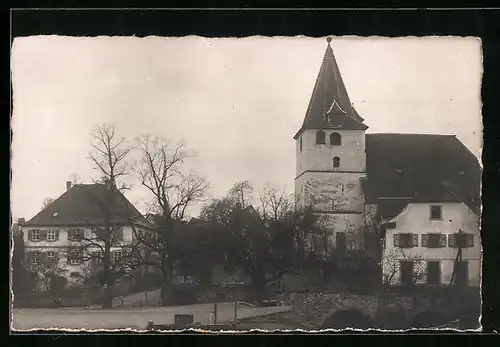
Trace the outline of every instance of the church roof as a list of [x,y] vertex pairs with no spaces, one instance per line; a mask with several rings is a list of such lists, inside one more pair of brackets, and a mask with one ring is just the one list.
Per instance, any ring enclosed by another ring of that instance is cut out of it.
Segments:
[[366,134],[366,163],[367,177],[363,182],[363,189],[366,201],[378,203],[384,217],[390,218],[401,211],[409,202],[464,202],[473,210],[478,213],[480,209],[480,193],[481,169],[477,159],[455,136],[449,135],[407,134]]
[[[104,184],[78,184],[73,186],[31,219],[23,225],[32,226],[97,225],[104,223],[106,199],[110,191]],[[125,224],[136,223],[146,226],[150,225],[142,215],[128,200],[121,192],[115,191],[116,196],[114,205],[110,213],[112,223],[121,223]]]
[[302,126],[294,137],[297,138],[304,129],[336,129],[341,128],[351,130],[366,130],[368,127],[363,122],[363,120],[352,105],[342,78],[332,49],[330,45],[331,38],[329,38],[323,61],[320,68]]

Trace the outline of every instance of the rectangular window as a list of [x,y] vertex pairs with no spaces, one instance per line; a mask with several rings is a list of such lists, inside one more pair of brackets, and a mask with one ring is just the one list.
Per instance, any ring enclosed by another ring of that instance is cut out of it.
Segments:
[[430,206],[430,220],[442,220],[442,208],[441,206],[433,205],[435,206]]
[[438,248],[445,247],[446,245],[446,235],[441,234],[437,233],[429,233],[427,234],[423,234],[422,237],[422,247],[433,248]]
[[301,151],[302,153],[302,147],[303,149],[302,142],[302,137],[300,137],[299,142],[300,153]]
[[47,233],[47,241],[55,241],[56,239],[56,231],[54,230],[49,230]]
[[439,284],[440,282],[440,262],[438,261],[429,261],[427,264],[427,283],[430,284]]
[[38,265],[39,263],[40,258],[39,253],[40,252],[33,252],[32,255],[31,263],[34,265]]
[[397,247],[404,248],[408,248],[417,247],[418,245],[418,234],[404,233],[400,233],[398,234],[394,234],[394,246]]
[[53,251],[48,251],[47,254],[47,259],[51,261],[55,260],[55,252]]
[[82,229],[70,229],[68,232],[68,239],[70,240],[74,240],[76,241],[84,239],[84,230]]
[[40,230],[33,230],[31,231],[32,235],[31,240],[34,241],[40,241]]
[[400,264],[400,280],[402,284],[407,285],[412,284],[413,282],[413,262],[411,261],[401,261]]
[[80,252],[75,250],[72,250],[70,253],[70,264],[72,265],[76,265],[80,264],[81,258]]
[[455,275],[454,284],[463,286],[468,284],[468,262],[466,261],[457,261],[455,267]]
[[474,234],[456,233],[456,234],[452,234],[448,235],[448,245],[449,247],[460,248],[467,248],[474,247]]

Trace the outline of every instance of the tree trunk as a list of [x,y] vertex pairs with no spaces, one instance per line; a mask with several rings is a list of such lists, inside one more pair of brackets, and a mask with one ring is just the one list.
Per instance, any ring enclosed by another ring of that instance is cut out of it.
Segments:
[[168,259],[166,259],[164,264],[162,268],[162,273],[161,296],[161,306],[167,306],[172,303],[172,274],[173,270],[172,266],[168,263]]
[[104,294],[104,298],[102,306],[103,309],[111,309],[112,307],[113,296],[112,293],[111,287],[109,284],[105,286],[104,290],[105,290]]

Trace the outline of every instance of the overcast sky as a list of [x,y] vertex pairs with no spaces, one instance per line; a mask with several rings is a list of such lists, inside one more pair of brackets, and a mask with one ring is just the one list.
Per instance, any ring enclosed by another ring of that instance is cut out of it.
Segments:
[[[237,180],[249,180],[258,188],[268,181],[274,182],[292,191],[295,171],[295,144],[292,138],[301,125],[326,47],[325,38],[280,38],[214,39],[197,37],[169,38],[98,37],[91,38],[37,36],[15,39],[12,51],[13,111],[12,216],[30,218],[38,213],[45,197],[57,198],[65,191],[65,183],[75,172],[85,184],[97,175],[88,159],[90,132],[97,124],[114,122],[119,132],[132,140],[137,135],[148,133],[184,141],[199,154],[192,166],[211,183],[212,196],[222,196]],[[332,47],[352,102],[372,132],[455,134],[479,158],[482,138],[480,88],[482,69],[481,44],[474,38],[411,38],[399,39],[334,37]],[[137,186],[129,195],[132,202],[139,204],[150,196]]]

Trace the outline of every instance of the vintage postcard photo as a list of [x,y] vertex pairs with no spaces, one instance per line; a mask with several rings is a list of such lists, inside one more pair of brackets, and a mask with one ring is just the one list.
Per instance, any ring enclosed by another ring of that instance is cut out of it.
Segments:
[[12,171],[11,328],[17,331],[43,329],[167,331],[189,329],[211,331],[361,329],[397,330],[420,329],[481,329],[481,174],[482,132],[481,109],[482,52],[480,39],[472,37],[416,37],[394,38],[353,36],[212,38],[195,36],[177,37],[74,37],[53,35],[16,37],[12,46]]

